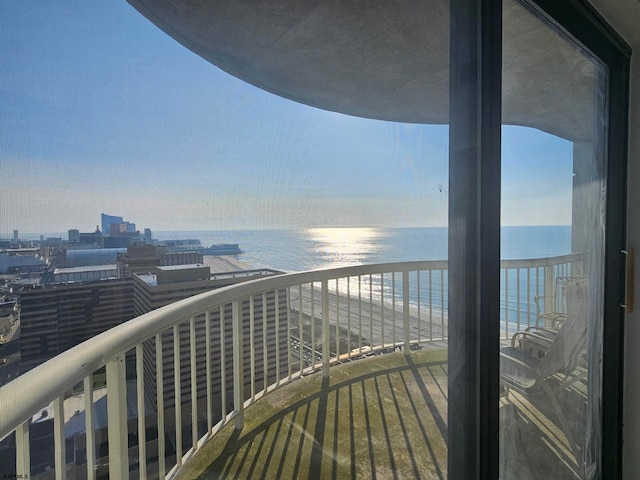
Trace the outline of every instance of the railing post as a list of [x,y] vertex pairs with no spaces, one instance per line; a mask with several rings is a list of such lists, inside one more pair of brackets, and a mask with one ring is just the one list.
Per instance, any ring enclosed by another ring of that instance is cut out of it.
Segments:
[[93,379],[91,374],[84,378],[84,392],[85,414],[86,458],[87,479],[91,480],[95,479],[96,458],[95,451],[95,426],[94,419],[93,396]]
[[235,430],[242,430],[244,426],[244,380],[243,357],[243,343],[241,313],[241,305],[239,301],[234,301],[232,305],[233,350],[234,390],[234,409],[236,414],[234,420]]
[[125,354],[120,354],[106,364],[107,390],[108,439],[109,467],[109,478],[129,479],[128,445],[126,393],[126,381]]
[[158,445],[157,449],[158,453],[158,472],[159,478],[164,478],[166,469],[165,453],[164,402],[164,379],[163,356],[162,334],[156,334],[155,339],[156,363],[156,383],[157,413]]
[[16,445],[16,478],[30,478],[30,446],[29,431],[30,419],[20,425],[16,430],[16,435],[15,439]]
[[55,472],[55,480],[62,480],[66,479],[66,440],[64,430],[64,396],[61,395],[53,401],[54,427],[54,450]]
[[[546,265],[544,268],[544,308],[543,312],[548,313],[553,311],[555,307],[553,304],[554,300],[554,292],[555,288],[554,281],[554,265]],[[545,320],[545,327],[549,327],[548,320]]]
[[192,439],[192,450],[195,451],[198,449],[198,402],[197,373],[197,364],[196,333],[196,328],[195,317],[190,318],[190,357],[191,379],[191,417]]
[[253,401],[255,398],[255,385],[256,381],[255,362],[255,300],[253,294],[249,300],[249,335],[250,379],[250,396]]
[[219,310],[220,346],[220,357],[221,387],[221,397],[222,419],[226,424],[227,410],[227,380],[226,355],[227,349],[226,332],[226,312],[225,305],[221,305]]
[[[206,367],[207,415],[207,431],[209,435],[213,427],[213,403],[212,399],[213,395],[212,380],[211,349],[211,316],[208,310],[205,315],[205,355]],[[224,383],[221,383],[221,391],[224,391],[226,387]],[[224,352],[222,347],[221,350],[221,357],[224,357]]]
[[328,280],[324,279],[322,282],[322,307],[323,341],[323,378],[329,378],[330,360],[330,336],[329,313],[329,299]]
[[174,383],[174,407],[175,429],[175,442],[176,464],[179,468],[182,464],[183,449],[182,446],[182,402],[181,377],[181,359],[180,336],[180,324],[173,325],[173,361],[174,373],[173,377]]
[[137,398],[138,430],[138,438],[139,478],[147,478],[146,428],[145,407],[144,382],[143,353],[143,344],[139,343],[136,347],[136,384]]
[[403,319],[404,341],[404,351],[405,355],[409,355],[410,351],[410,313],[409,290],[409,272],[404,270],[403,275]]
[[286,312],[287,332],[287,339],[286,343],[287,347],[287,358],[288,380],[290,381],[292,377],[293,369],[292,370],[291,333],[291,289],[287,286],[286,293],[286,300],[287,308]]

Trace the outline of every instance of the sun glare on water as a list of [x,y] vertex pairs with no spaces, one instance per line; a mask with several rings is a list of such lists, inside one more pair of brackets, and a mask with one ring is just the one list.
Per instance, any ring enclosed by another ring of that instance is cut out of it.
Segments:
[[368,227],[360,227],[358,228],[313,228],[307,230],[308,238],[316,244],[316,249],[322,258],[324,268],[358,265],[364,264],[371,255],[379,251],[381,247],[379,240],[383,233],[381,229]]

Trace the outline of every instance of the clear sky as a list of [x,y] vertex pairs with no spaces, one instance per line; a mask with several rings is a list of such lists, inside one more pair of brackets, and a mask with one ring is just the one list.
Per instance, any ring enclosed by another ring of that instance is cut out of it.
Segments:
[[[0,236],[8,236],[14,228],[24,232],[63,232],[70,228],[93,231],[102,212],[119,216],[153,230],[195,230],[340,226],[441,226],[447,224],[448,131],[446,126],[412,125],[360,119],[300,105],[262,91],[217,69],[163,33],[122,0],[0,0]],[[505,127],[503,146],[503,223],[509,225],[571,223],[571,143],[528,128]]]

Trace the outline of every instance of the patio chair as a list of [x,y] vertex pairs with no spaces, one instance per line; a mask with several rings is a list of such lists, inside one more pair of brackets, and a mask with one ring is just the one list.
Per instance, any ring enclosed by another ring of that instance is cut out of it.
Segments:
[[[584,373],[575,373],[579,358],[586,344],[587,328],[587,300],[588,280],[582,279],[567,285],[567,316],[558,330],[541,329],[516,333],[520,339],[526,338],[546,347],[542,356],[538,355],[542,348],[533,352],[516,348],[515,343],[523,340],[513,340],[511,347],[502,348],[500,352],[501,373],[501,384],[506,395],[508,395],[510,388],[520,393],[534,405],[545,397],[558,419],[577,461],[580,448],[575,441],[562,407],[558,399],[558,393],[585,376]],[[540,392],[544,395],[534,395]]]
[[536,306],[536,310],[537,326],[542,327],[549,327],[557,329],[565,319],[567,314],[567,303],[566,299],[568,286],[575,282],[577,278],[564,276],[555,278],[555,287],[552,295],[539,295],[534,297],[534,301]]
[[558,328],[531,326],[521,331],[516,332],[511,339],[511,347],[516,348],[538,358],[542,358],[547,352],[549,348],[559,331]]

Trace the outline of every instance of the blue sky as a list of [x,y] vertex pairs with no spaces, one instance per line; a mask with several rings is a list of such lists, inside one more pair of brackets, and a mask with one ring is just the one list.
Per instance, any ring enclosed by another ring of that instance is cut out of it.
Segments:
[[[102,212],[121,216],[151,230],[191,230],[341,226],[441,226],[447,223],[448,131],[446,126],[410,125],[354,118],[301,105],[262,91],[227,74],[198,57],[161,32],[124,1],[0,1],[0,236],[7,236],[14,228],[24,232],[63,232],[68,229],[93,230]],[[503,224],[570,224],[572,144],[531,129],[505,126],[503,145]]]

